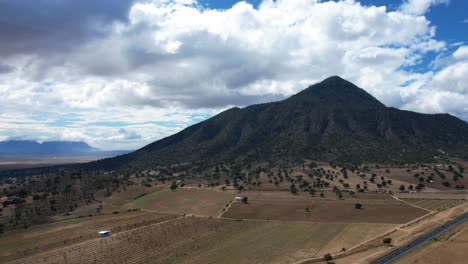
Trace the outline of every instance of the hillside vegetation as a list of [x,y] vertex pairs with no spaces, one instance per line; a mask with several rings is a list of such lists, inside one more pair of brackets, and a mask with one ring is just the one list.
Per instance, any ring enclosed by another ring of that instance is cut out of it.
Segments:
[[318,83],[283,101],[249,106],[243,109],[233,108],[223,112],[203,122],[193,125],[178,133],[153,143],[133,153],[89,164],[89,169],[111,169],[132,167],[145,168],[156,165],[183,163],[196,163],[219,162],[243,159],[250,160],[270,160],[279,161],[303,159],[362,163],[366,162],[401,163],[432,161],[441,156],[447,155],[460,157],[468,153],[468,123],[447,114],[423,114],[387,107],[362,89],[345,80],[335,76]]

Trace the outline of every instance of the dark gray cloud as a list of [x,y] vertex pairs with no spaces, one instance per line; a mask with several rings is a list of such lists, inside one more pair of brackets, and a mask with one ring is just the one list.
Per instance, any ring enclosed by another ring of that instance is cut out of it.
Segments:
[[9,73],[15,70],[15,68],[11,66],[4,64],[0,63],[0,74]]
[[67,51],[87,40],[104,35],[112,21],[126,21],[128,12],[134,0],[23,0],[0,0],[0,35],[2,39],[0,42],[0,55],[10,55],[18,53],[42,53]]

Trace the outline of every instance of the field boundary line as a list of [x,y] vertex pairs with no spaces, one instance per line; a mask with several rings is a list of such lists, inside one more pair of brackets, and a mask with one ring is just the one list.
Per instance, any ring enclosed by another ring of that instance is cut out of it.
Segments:
[[432,213],[437,211],[435,211],[429,210],[429,209],[418,206],[409,202],[403,200],[393,195],[389,195],[396,200],[401,202],[412,206],[426,211],[430,212]]
[[224,212],[223,210],[217,217],[218,218],[222,218],[222,215],[227,212],[233,203],[233,198],[229,203],[227,207],[224,208]]
[[314,224],[347,224],[366,225],[370,224],[385,225],[390,225],[397,226],[407,224],[405,223],[390,223],[368,222],[345,222],[317,221],[300,221],[288,220],[266,219],[261,219],[243,218],[239,219],[235,218],[221,217],[218,219],[222,219],[232,221],[242,221],[249,222],[247,221],[256,222],[266,222],[287,223],[293,223]]

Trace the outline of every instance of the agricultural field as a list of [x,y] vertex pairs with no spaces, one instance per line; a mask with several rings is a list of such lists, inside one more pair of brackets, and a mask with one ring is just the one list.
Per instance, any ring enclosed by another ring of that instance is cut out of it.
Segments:
[[84,163],[104,158],[102,157],[51,157],[49,158],[0,158],[0,170],[20,169],[25,168],[30,168],[50,166],[59,165]]
[[[344,199],[337,199],[335,194],[328,191],[324,198],[318,197],[312,197],[308,194],[293,195],[287,192],[246,192],[241,195],[248,197],[248,204],[238,203],[233,203],[227,212],[222,215],[222,217],[237,219],[252,219],[275,220],[293,221],[326,222],[363,223],[384,223],[401,224],[422,216],[429,212],[412,206],[396,200],[384,194],[360,194],[355,197],[344,197]],[[356,202],[362,204],[362,209],[355,209]]]
[[28,229],[15,230],[2,235],[0,241],[0,263],[15,259],[24,256],[35,254],[58,247],[61,247],[89,240],[97,237],[97,232],[101,230],[109,230],[113,232],[119,232],[175,218],[177,216],[158,213],[136,211],[124,213],[102,215],[91,217],[78,218],[60,221],[53,223],[33,226]]
[[105,196],[105,191],[98,191],[95,196],[95,201],[87,205],[86,204],[82,205],[73,211],[65,214],[57,215],[51,218],[53,221],[60,220],[75,218],[81,216],[86,216],[100,214],[107,214],[115,212],[124,212],[131,208],[124,206],[128,203],[136,199],[141,196],[152,192],[157,191],[163,188],[156,185],[152,187],[147,187],[139,185],[134,185],[132,186],[127,186],[125,190],[120,190],[112,192],[111,196]]
[[217,216],[221,214],[226,205],[230,203],[237,192],[210,189],[188,188],[179,188],[173,191],[168,188],[159,190],[143,196],[133,201],[126,205],[129,208],[140,208],[145,210],[178,214],[190,214],[202,216]]
[[82,243],[61,247],[47,252],[5,263],[147,263],[156,261],[156,263],[285,263],[291,263],[309,257],[320,256],[327,252],[339,251],[343,248],[349,248],[364,240],[371,238],[394,227],[394,225],[374,224],[367,225],[353,224],[311,223],[299,223],[293,224],[281,222],[241,221],[192,217],[184,217],[178,219],[150,225],[119,233],[104,239],[96,238]]
[[468,192],[464,191],[456,192],[449,192],[451,193],[440,191],[442,192],[428,192],[406,193],[397,193],[393,195],[401,199],[428,199],[449,200],[468,200]]
[[408,202],[415,205],[426,209],[432,211],[441,211],[451,207],[463,201],[457,200],[451,200],[431,199],[404,199],[404,201]]

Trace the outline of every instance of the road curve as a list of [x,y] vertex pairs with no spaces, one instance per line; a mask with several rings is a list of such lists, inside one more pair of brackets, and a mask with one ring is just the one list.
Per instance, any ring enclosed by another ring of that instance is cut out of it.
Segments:
[[419,247],[427,242],[432,239],[440,235],[450,229],[467,221],[468,221],[468,211],[462,215],[447,223],[439,227],[432,231],[421,236],[407,244],[387,254],[370,263],[373,264],[389,264],[395,261],[399,258],[405,255],[411,251]]

